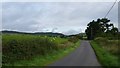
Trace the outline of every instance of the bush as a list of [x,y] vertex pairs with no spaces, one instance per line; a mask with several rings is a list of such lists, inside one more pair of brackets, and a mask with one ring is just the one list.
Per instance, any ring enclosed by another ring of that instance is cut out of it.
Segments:
[[80,39],[76,37],[71,37],[67,40],[74,43],[75,43]]
[[93,40],[97,42],[97,43],[101,42],[104,43],[108,42],[108,39],[106,38],[100,37],[98,37]]
[[29,59],[29,60],[33,57],[37,55],[44,55],[48,53],[55,51],[53,50],[57,50],[59,49],[58,46],[57,42],[54,41],[56,40],[53,40],[51,41],[52,38],[48,37],[35,36],[31,35],[3,35],[2,40],[2,49],[3,47],[2,51],[3,49],[2,53],[3,51],[2,57],[2,61],[3,65],[7,63],[14,63],[16,61],[20,60]]

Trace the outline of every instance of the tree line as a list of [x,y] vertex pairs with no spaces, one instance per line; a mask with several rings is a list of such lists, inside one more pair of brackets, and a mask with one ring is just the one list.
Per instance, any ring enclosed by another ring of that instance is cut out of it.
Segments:
[[97,21],[94,20],[88,23],[87,26],[87,30],[86,28],[85,32],[87,36],[87,39],[91,40],[97,37],[101,37],[114,38],[112,37],[117,38],[118,36],[118,32],[119,34],[118,28],[113,25],[114,24],[109,22],[111,21],[107,18],[102,18],[100,19],[101,18],[97,19]]

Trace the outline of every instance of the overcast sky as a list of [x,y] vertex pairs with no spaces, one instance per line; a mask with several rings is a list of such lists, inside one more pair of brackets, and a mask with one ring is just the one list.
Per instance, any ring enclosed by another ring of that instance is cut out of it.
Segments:
[[[26,32],[57,32],[67,34],[76,34],[82,32],[84,32],[86,28],[88,23],[93,20],[95,20],[99,18],[103,18],[110,8],[112,6],[113,2],[4,2],[6,3],[2,3],[2,8],[0,8],[3,12],[2,13],[2,29],[6,30],[14,30]],[[111,11],[107,17],[111,20],[111,24],[112,22],[117,28],[118,26],[118,3],[116,3],[114,7]]]

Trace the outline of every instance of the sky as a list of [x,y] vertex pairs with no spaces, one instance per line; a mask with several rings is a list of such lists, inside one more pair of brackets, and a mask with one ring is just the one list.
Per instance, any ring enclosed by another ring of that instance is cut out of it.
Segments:
[[[116,0],[0,0],[0,2],[114,2]],[[117,0],[118,3],[120,0]]]
[[[113,2],[3,2],[2,5],[0,12],[2,12],[2,20],[2,30],[12,30],[24,32],[55,32],[62,33],[68,35],[73,34],[77,34],[85,31],[86,28],[88,23],[93,20],[97,20],[99,18],[103,18],[110,8],[112,6]],[[112,22],[117,28],[118,26],[118,4],[117,2],[107,17],[111,20],[111,24]]]

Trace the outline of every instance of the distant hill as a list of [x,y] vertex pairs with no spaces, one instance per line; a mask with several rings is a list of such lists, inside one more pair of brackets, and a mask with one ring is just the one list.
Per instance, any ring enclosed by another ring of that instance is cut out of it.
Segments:
[[38,32],[32,33],[22,32],[14,31],[10,31],[4,30],[6,31],[2,31],[2,34],[25,34],[36,35],[40,35],[53,36],[57,36],[64,37],[65,35],[61,33],[57,33],[47,32]]
[[41,32],[29,33],[25,32],[13,31],[4,30],[3,32],[2,30],[2,34],[23,34],[36,35],[47,36],[56,37],[60,36],[58,37],[67,37],[80,36],[84,36],[85,34],[86,33],[81,33],[73,35],[65,35],[61,33],[57,33],[47,32]]
[[10,31],[4,30],[6,31],[2,31],[2,33],[12,34],[16,34],[19,33],[23,34],[25,32],[20,32],[14,31]]

